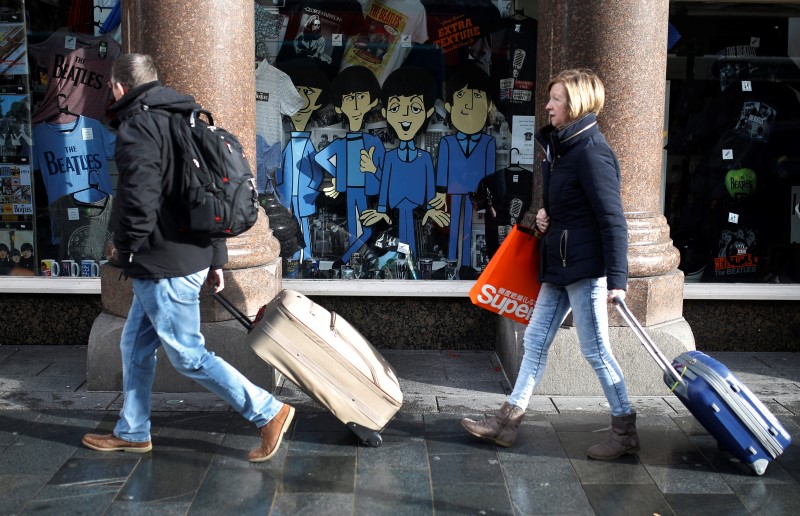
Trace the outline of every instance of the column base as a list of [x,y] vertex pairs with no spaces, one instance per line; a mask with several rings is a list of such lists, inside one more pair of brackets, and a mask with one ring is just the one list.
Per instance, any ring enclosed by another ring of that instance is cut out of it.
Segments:
[[[546,369],[541,381],[534,391],[537,395],[579,396],[604,396],[595,373],[582,355],[576,329],[572,327],[561,327],[549,351]],[[669,392],[663,380],[663,373],[630,329],[626,327],[611,327],[609,331],[613,352],[621,367],[630,396],[663,396]],[[498,344],[496,348],[501,363],[512,386],[516,381],[524,350],[522,342],[525,326],[502,317],[498,324]],[[666,357],[671,359],[683,352],[695,349],[695,344],[691,329],[684,319],[680,319],[646,328],[647,332]]]
[[[683,273],[676,270],[667,274],[656,276],[630,279],[626,299],[626,303],[659,348],[669,360],[685,351],[695,349],[695,340],[689,325],[682,316],[683,288]],[[576,396],[603,396],[602,390],[594,372],[582,355],[577,334],[570,314],[557,334],[549,351],[547,369],[534,394]],[[664,395],[667,390],[662,380],[662,372],[613,307],[609,306],[609,331],[613,352],[622,370],[630,396],[653,396]],[[499,316],[495,349],[509,381],[513,384],[516,380],[524,352],[523,340],[525,325]]]

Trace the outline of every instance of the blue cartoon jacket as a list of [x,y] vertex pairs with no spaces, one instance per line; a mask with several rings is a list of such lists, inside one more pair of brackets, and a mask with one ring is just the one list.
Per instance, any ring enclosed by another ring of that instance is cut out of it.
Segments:
[[627,259],[627,224],[623,214],[621,198],[621,174],[617,158],[599,129],[595,114],[591,113],[559,131],[549,124],[536,135],[537,142],[545,149],[547,159],[542,165],[544,176],[544,205],[550,217],[550,226],[543,238],[540,280],[564,287],[580,279],[607,276],[609,289],[626,289],[628,272]]

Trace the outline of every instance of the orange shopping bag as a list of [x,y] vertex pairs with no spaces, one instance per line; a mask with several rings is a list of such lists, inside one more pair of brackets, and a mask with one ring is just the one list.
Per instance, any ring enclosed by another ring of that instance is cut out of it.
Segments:
[[540,242],[533,229],[515,225],[500,246],[469,292],[469,296],[473,304],[521,323],[527,324],[531,316],[540,288],[538,277],[540,262],[539,246]]

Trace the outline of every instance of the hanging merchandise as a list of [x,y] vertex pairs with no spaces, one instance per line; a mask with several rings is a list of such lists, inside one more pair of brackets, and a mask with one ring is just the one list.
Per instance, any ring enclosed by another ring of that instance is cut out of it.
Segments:
[[534,100],[535,90],[536,62],[538,22],[532,18],[517,13],[512,16],[504,19],[492,28],[496,29],[492,32],[493,54],[492,79],[496,90],[497,108],[509,121],[514,116],[533,116],[535,112],[535,104]]
[[110,35],[94,36],[59,31],[54,33],[44,42],[30,45],[31,72],[39,86],[47,85],[42,98],[34,98],[33,123],[70,121],[74,118],[61,112],[59,108],[66,107],[73,113],[97,120],[103,120],[112,99],[108,83],[111,77],[111,68],[114,61],[121,53],[121,46]]
[[427,29],[425,6],[418,0],[371,0],[364,9],[365,29],[359,36],[350,40],[342,62],[342,69],[356,65],[364,66],[372,72],[381,84],[390,73],[402,65],[414,45],[425,43],[429,37]]
[[79,116],[66,124],[41,123],[34,128],[34,170],[39,169],[47,192],[48,204],[51,204],[63,196],[74,193],[77,201],[91,203],[101,200],[112,191],[108,161],[113,158],[116,138],[99,121],[83,116]]
[[58,260],[74,260],[78,262],[85,260],[101,260],[104,256],[104,244],[111,238],[114,227],[111,216],[113,204],[113,196],[107,195],[98,201],[89,203],[78,201],[75,194],[69,194],[58,199],[48,207],[55,229],[55,236],[59,238]]
[[342,63],[342,58],[345,48],[352,37],[365,32],[364,18],[362,12],[361,4],[355,0],[301,0],[282,12],[289,14],[284,41],[278,56],[278,63],[290,61],[300,58],[310,58],[332,79],[338,72]]
[[264,59],[259,65],[255,73],[256,99],[257,175],[258,192],[264,192],[268,178],[274,178],[276,170],[280,166],[281,146],[283,137],[282,130],[281,115],[292,117],[304,106],[304,100],[298,92],[288,75],[274,66]]
[[473,199],[477,208],[485,210],[486,241],[487,251],[489,258],[493,256],[514,225],[521,221],[522,217],[530,207],[533,189],[533,172],[516,165],[499,170],[481,180]]
[[491,70],[492,62],[492,42],[490,29],[500,21],[500,12],[491,0],[423,0],[427,15],[428,43],[438,48],[444,56],[448,73],[464,63],[473,62],[482,67],[488,74]]

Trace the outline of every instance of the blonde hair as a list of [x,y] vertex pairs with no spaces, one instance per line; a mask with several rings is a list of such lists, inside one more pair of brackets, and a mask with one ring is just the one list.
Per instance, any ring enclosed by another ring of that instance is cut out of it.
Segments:
[[571,69],[563,71],[552,77],[546,90],[549,92],[553,85],[557,83],[562,83],[566,89],[568,98],[567,106],[570,122],[579,119],[591,112],[598,114],[604,108],[605,92],[603,83],[593,71],[586,69]]

